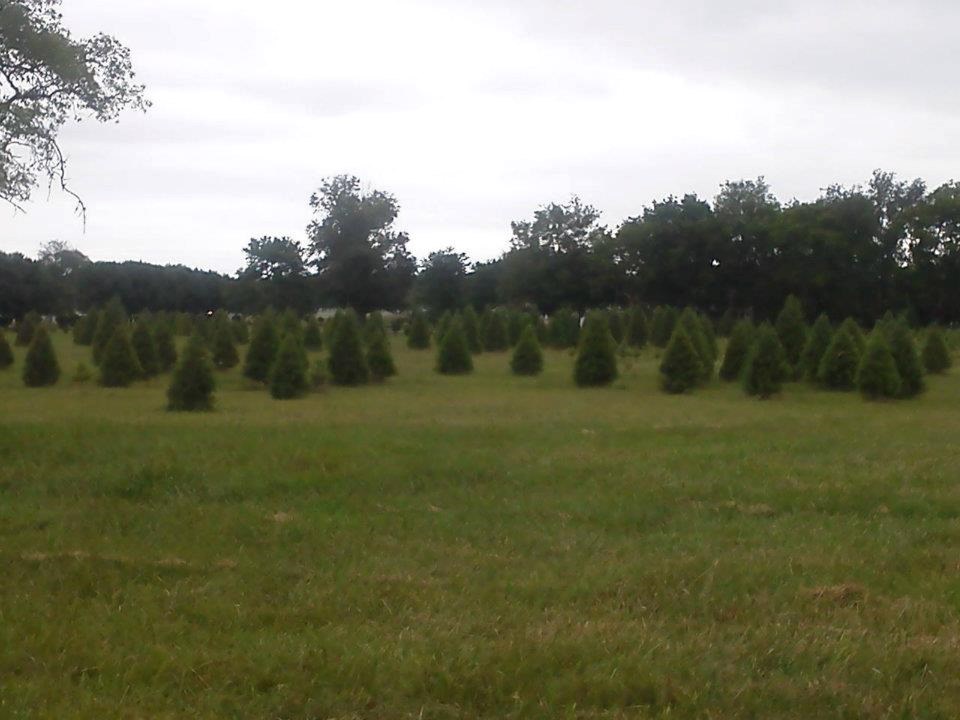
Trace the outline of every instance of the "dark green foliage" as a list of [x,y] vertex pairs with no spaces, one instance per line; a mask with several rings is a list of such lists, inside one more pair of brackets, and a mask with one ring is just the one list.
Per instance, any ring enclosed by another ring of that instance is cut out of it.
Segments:
[[42,318],[36,311],[30,311],[16,324],[15,345],[23,347],[29,346],[37,329],[42,325]]
[[701,365],[702,379],[706,381],[712,378],[716,359],[715,349],[711,344],[704,329],[705,325],[701,316],[692,307],[687,307],[680,315],[676,324],[683,326],[686,333],[698,353]]
[[173,332],[173,328],[171,324],[163,321],[156,321],[153,332],[156,345],[160,372],[166,372],[172,369],[176,365],[177,359],[177,351]]
[[72,331],[73,341],[76,345],[83,346],[90,346],[93,341],[94,335],[96,331],[98,318],[98,313],[95,309],[91,309],[87,314],[80,317],[74,325]]
[[922,392],[924,388],[923,369],[912,331],[905,321],[900,320],[894,323],[888,334],[890,348],[901,380],[900,397],[912,397]]
[[658,306],[654,310],[651,322],[650,333],[650,338],[653,345],[660,348],[666,347],[672,337],[679,314],[675,307],[667,306]]
[[712,320],[706,315],[701,313],[699,316],[703,333],[710,353],[711,361],[711,369],[719,355],[719,350],[714,326]]
[[891,328],[886,328],[878,324],[871,335],[864,353],[859,364],[856,381],[858,389],[863,396],[868,399],[888,398],[897,396],[900,390],[901,381],[898,370],[887,339],[887,331]]
[[880,331],[889,339],[896,323],[897,323],[897,319],[891,310],[887,310],[883,316],[875,322],[874,331]]
[[367,341],[367,361],[371,378],[378,381],[394,376],[397,372],[393,358],[388,337],[385,331],[377,333]]
[[513,352],[511,360],[511,369],[514,374],[529,376],[539,374],[543,368],[543,354],[533,323],[528,323],[522,332]]
[[116,328],[113,336],[107,344],[102,353],[100,363],[100,384],[106,387],[126,387],[143,376],[143,371],[132,343],[129,330],[125,324]]
[[934,373],[944,373],[952,366],[952,360],[942,330],[935,326],[928,330],[922,349],[922,362],[927,372]]
[[745,319],[738,321],[731,332],[719,373],[721,379],[728,381],[737,380],[741,375],[753,345],[755,330],[751,321]]
[[289,327],[279,347],[270,375],[270,394],[275,399],[292,399],[305,395],[309,388],[308,375],[308,359],[298,330]]
[[381,312],[375,311],[368,314],[364,322],[363,329],[363,340],[368,346],[377,336],[382,335],[386,336],[388,331]]
[[776,331],[786,357],[787,361],[796,376],[802,354],[806,343],[806,337],[807,331],[802,306],[798,298],[793,295],[788,295],[784,305],[776,320]]
[[472,356],[461,321],[458,317],[454,317],[449,322],[447,331],[440,341],[437,354],[436,371],[442,374],[467,374],[473,372],[473,363]]
[[295,334],[299,341],[302,341],[303,325],[296,312],[292,309],[288,308],[281,314],[278,325],[278,332],[281,337],[290,334]]
[[618,373],[615,342],[610,332],[606,314],[598,310],[588,314],[582,327],[574,369],[574,380],[577,386],[584,387],[608,385],[616,379]]
[[835,331],[828,346],[821,359],[817,377],[821,385],[829,389],[838,390],[851,390],[855,388],[856,375],[862,353],[858,349],[851,331],[843,324]]
[[174,317],[173,332],[178,336],[185,337],[189,337],[194,333],[195,325],[193,317],[187,313],[181,312]]
[[113,297],[98,314],[97,325],[92,342],[92,355],[94,363],[99,365],[104,350],[113,337],[118,327],[126,326],[128,322],[127,314],[119,298]]
[[480,335],[480,327],[479,318],[472,306],[468,305],[461,315],[461,319],[467,342],[472,353],[481,353],[483,348]]
[[93,378],[93,374],[89,367],[84,362],[79,362],[76,368],[72,379],[75,384],[88,384]]
[[213,393],[215,386],[213,368],[208,355],[206,344],[200,334],[196,334],[188,340],[179,363],[174,370],[167,394],[168,400],[168,409],[172,411],[202,411],[211,410],[213,406]]
[[745,365],[742,378],[744,390],[747,394],[761,398],[767,398],[779,392],[793,370],[787,360],[785,351],[779,339],[779,333],[766,323],[758,329],[750,352]]
[[25,385],[29,387],[37,387],[52,386],[58,381],[60,373],[60,367],[51,341],[46,329],[41,324],[33,333],[33,337],[26,354],[23,370],[23,380]]
[[677,394],[686,392],[692,389],[700,383],[704,374],[701,357],[683,324],[676,323],[672,335],[661,360],[660,369],[660,386],[666,393]]
[[811,328],[800,360],[800,369],[802,376],[808,380],[817,380],[821,359],[829,346],[833,335],[832,327],[829,319],[825,314],[821,314]]
[[325,387],[328,381],[327,365],[324,359],[318,358],[314,362],[310,372],[310,381],[311,387],[315,390],[320,390]]
[[247,321],[244,317],[238,316],[231,321],[234,334],[234,339],[237,344],[244,345],[248,343],[250,339],[249,325]]
[[717,329],[717,334],[723,337],[729,338],[732,334],[738,322],[737,316],[733,309],[728,307],[723,314],[718,322]]
[[319,321],[315,315],[311,315],[306,322],[303,339],[304,346],[307,350],[314,351],[322,350],[323,344],[323,333]]
[[260,382],[267,382],[279,347],[279,339],[276,324],[272,313],[267,312],[260,316],[255,322],[243,369],[244,376],[252,380]]
[[359,322],[353,310],[346,310],[336,322],[336,327],[329,345],[328,369],[333,384],[350,386],[368,383],[370,373],[361,337]]
[[627,317],[626,342],[630,347],[637,348],[642,348],[647,344],[649,337],[649,333],[648,322],[644,310],[638,306],[634,306],[628,312]]
[[844,329],[850,336],[854,343],[858,356],[863,354],[866,346],[866,339],[863,331],[858,323],[852,318],[848,317],[841,323],[840,328]]
[[239,355],[235,343],[236,334],[232,322],[225,318],[217,321],[212,340],[212,362],[217,369],[225,370],[235,367],[239,362]]
[[483,346],[485,350],[495,352],[504,351],[509,348],[509,337],[507,324],[504,311],[497,309],[493,309],[485,312],[481,324],[481,329]]
[[329,348],[336,330],[337,324],[342,318],[345,313],[341,310],[337,310],[333,316],[328,319],[322,324],[323,342],[324,346]]
[[152,328],[152,324],[147,318],[140,318],[134,325],[131,337],[131,341],[144,378],[151,378],[160,372],[160,360],[157,346]]
[[576,347],[579,341],[580,327],[580,317],[575,311],[568,309],[557,310],[550,318],[547,328],[548,343],[552,346],[559,349],[564,349]]
[[431,331],[425,315],[421,310],[415,309],[412,313],[410,322],[407,331],[407,345],[412,349],[429,349],[431,342]]
[[510,310],[506,312],[505,320],[507,327],[508,343],[508,347],[514,347],[518,341],[528,319],[525,313],[515,310]]
[[612,308],[607,311],[607,318],[610,331],[616,345],[620,345],[623,341],[625,336],[624,323],[624,318],[619,309]]
[[448,328],[453,317],[453,313],[448,310],[441,314],[436,323],[434,330],[435,337],[442,339],[445,335]]
[[8,368],[14,363],[14,357],[12,349],[4,333],[0,328],[0,371]]

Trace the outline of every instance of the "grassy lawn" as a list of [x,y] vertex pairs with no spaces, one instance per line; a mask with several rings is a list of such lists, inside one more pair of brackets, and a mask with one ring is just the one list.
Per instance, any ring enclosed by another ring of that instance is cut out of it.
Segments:
[[479,356],[473,377],[441,377],[432,372],[433,354],[394,346],[400,376],[383,385],[329,391],[281,403],[243,385],[238,371],[219,376],[216,413],[197,415],[164,412],[166,377],[122,391],[73,385],[68,378],[86,353],[59,333],[56,340],[65,377],[55,389],[22,388],[19,366],[0,374],[0,713],[2,718],[852,718],[960,718],[960,373],[930,379],[927,393],[915,401],[874,403],[791,384],[781,398],[762,403],[719,383],[687,397],[659,393],[653,352],[621,366],[622,379],[606,390],[576,390],[571,381],[572,357],[551,351],[544,376],[530,380],[509,376],[507,354]]

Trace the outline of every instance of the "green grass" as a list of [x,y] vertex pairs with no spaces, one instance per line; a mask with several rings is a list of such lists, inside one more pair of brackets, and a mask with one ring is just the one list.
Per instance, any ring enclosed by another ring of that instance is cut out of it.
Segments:
[[0,718],[860,718],[960,718],[960,373],[930,379],[928,392],[915,401],[874,403],[793,384],[779,398],[762,403],[719,383],[688,397],[660,394],[652,351],[629,365],[613,388],[575,389],[570,355],[548,351],[543,377],[512,378],[506,354],[479,356],[472,377],[441,377],[432,372],[433,355],[394,346],[401,375],[381,386],[328,390],[299,401],[273,402],[265,390],[246,389],[237,372],[221,375],[215,414],[165,413],[166,377],[122,391],[70,384],[69,377],[86,352],[57,336],[65,380],[47,391],[22,388],[18,367],[0,374]]

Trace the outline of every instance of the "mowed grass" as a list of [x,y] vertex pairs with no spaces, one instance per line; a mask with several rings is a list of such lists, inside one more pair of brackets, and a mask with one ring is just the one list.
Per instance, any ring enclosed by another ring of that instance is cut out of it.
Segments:
[[165,413],[165,377],[121,391],[70,384],[73,368],[88,352],[57,336],[65,378],[52,390],[24,389],[17,367],[0,376],[0,718],[958,718],[960,712],[960,373],[933,378],[919,400],[877,403],[791,384],[780,398],[761,403],[722,383],[682,398],[659,393],[654,352],[621,363],[622,378],[611,389],[579,390],[571,383],[571,355],[549,351],[543,377],[512,378],[506,354],[480,356],[472,377],[442,377],[432,373],[433,353],[412,352],[393,339],[400,376],[383,385],[327,391],[284,403],[244,386],[237,371],[221,375],[215,414]]

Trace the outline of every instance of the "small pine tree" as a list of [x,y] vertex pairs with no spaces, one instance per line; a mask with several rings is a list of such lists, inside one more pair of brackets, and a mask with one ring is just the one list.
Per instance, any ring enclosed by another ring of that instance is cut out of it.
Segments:
[[281,337],[290,334],[295,334],[302,343],[303,325],[298,315],[292,308],[288,308],[281,314],[278,325],[278,331]]
[[434,329],[434,333],[435,337],[442,339],[445,335],[454,315],[450,310],[443,312],[437,320]]
[[805,346],[807,333],[804,315],[801,303],[795,295],[788,295],[784,305],[776,320],[776,331],[785,354],[787,361],[795,375],[800,362],[800,358]]
[[227,319],[223,319],[217,322],[212,342],[212,362],[217,369],[226,370],[235,367],[239,362],[239,355],[235,343],[235,330],[231,322]]
[[154,326],[154,337],[156,345],[160,372],[167,372],[173,368],[177,362],[177,351],[173,332],[173,328],[170,323],[158,320]]
[[648,343],[649,331],[646,315],[641,307],[635,306],[629,310],[627,317],[626,341],[629,346],[638,349],[642,348]]
[[887,310],[883,316],[875,323],[874,328],[875,331],[879,330],[881,332],[889,339],[892,331],[897,321],[896,317],[891,310]]
[[79,362],[76,368],[73,377],[73,382],[76,384],[88,384],[93,378],[93,374],[89,367],[84,362]]
[[522,312],[515,310],[508,310],[506,314],[505,320],[507,328],[508,346],[510,348],[514,347],[519,340],[527,320],[526,315]]
[[653,317],[651,323],[651,342],[656,347],[665,348],[669,342],[673,334],[679,315],[678,311],[674,308],[670,306],[659,306],[654,309]]
[[352,310],[348,310],[337,320],[335,330],[329,345],[330,352],[328,360],[328,367],[331,379],[334,384],[350,386],[368,383],[370,373],[361,338],[361,333],[357,316]]
[[23,316],[16,324],[15,345],[23,347],[29,346],[37,329],[42,325],[42,318],[36,311],[30,311]]
[[367,343],[367,363],[370,370],[370,375],[373,380],[380,381],[396,375],[396,369],[392,354],[388,337],[385,331],[376,334]]
[[831,341],[833,332],[829,318],[825,314],[821,314],[816,320],[808,334],[806,343],[800,361],[800,369],[803,377],[814,382],[817,378],[821,360]]
[[509,347],[509,337],[507,323],[503,311],[496,309],[487,311],[481,324],[483,345],[485,350],[495,352],[506,351]]
[[697,351],[700,359],[703,382],[712,379],[716,357],[704,329],[704,325],[699,314],[692,307],[686,307],[680,315],[677,321],[677,325],[681,325]]
[[454,375],[471,373],[473,369],[473,360],[461,320],[457,317],[453,317],[450,322],[446,333],[440,341],[437,352],[436,369],[438,373]]
[[79,346],[91,346],[97,325],[98,313],[95,309],[91,309],[88,313],[82,316],[74,325],[72,333],[74,343]]
[[0,371],[9,368],[14,363],[14,357],[12,349],[5,336],[5,334],[0,328]]
[[728,307],[724,312],[719,321],[717,327],[717,332],[720,336],[729,338],[732,334],[735,327],[738,321],[737,316],[733,308]]
[[616,379],[618,373],[615,342],[610,332],[606,314],[596,311],[588,314],[581,331],[577,354],[574,367],[574,380],[577,386],[584,387],[608,385]]
[[580,317],[575,311],[568,309],[557,310],[550,318],[547,328],[547,336],[550,345],[558,349],[564,349],[576,347],[579,341],[580,325]]
[[131,337],[131,341],[144,377],[149,378],[154,376],[160,372],[160,361],[158,349],[151,325],[148,319],[140,318],[134,325]]
[[511,360],[511,369],[514,374],[528,376],[536,375],[542,372],[543,366],[543,353],[532,322],[528,323],[522,332],[513,352]]
[[733,329],[729,339],[719,373],[720,377],[724,380],[729,381],[737,380],[741,375],[753,344],[755,330],[751,321],[745,319],[737,322]]
[[746,394],[765,399],[779,392],[792,371],[777,332],[765,323],[758,330],[743,371],[743,386]]
[[468,345],[472,353],[478,353],[482,352],[483,348],[480,335],[480,330],[479,317],[472,306],[468,305],[461,316],[464,331]]
[[247,321],[244,317],[238,316],[231,321],[234,334],[234,340],[239,345],[244,345],[248,343],[250,339],[249,326]]
[[92,355],[94,363],[99,365],[104,350],[113,337],[117,328],[128,324],[127,314],[119,297],[113,297],[98,314],[97,325],[92,341]]
[[866,339],[863,331],[858,323],[853,318],[847,317],[839,327],[848,333],[853,341],[858,357],[863,354],[866,346]]
[[292,399],[305,395],[309,388],[308,375],[308,359],[300,337],[300,333],[296,331],[287,331],[279,347],[276,358],[271,370],[270,381],[270,394],[275,399]]
[[268,312],[258,318],[255,324],[250,344],[248,348],[243,371],[245,377],[258,382],[267,382],[279,347],[279,336],[273,314]]
[[318,357],[313,364],[310,373],[310,379],[311,387],[317,391],[321,390],[326,386],[328,379],[328,375],[326,362],[322,359]]
[[375,311],[368,314],[364,322],[363,329],[363,339],[365,344],[369,345],[377,336],[382,335],[386,336],[388,331],[382,315],[379,311]]
[[329,348],[330,346],[337,327],[337,323],[343,318],[344,312],[341,310],[337,310],[333,316],[325,321],[322,325],[323,339],[323,343],[325,347]]
[[942,331],[939,327],[933,326],[928,331],[922,348],[922,362],[927,372],[936,374],[945,372],[950,369],[953,362]]
[[858,368],[856,380],[857,388],[866,399],[873,399],[894,397],[899,393],[901,382],[898,370],[887,339],[887,328],[878,324],[872,332]]
[[213,394],[215,387],[213,368],[208,355],[205,341],[197,333],[188,340],[181,359],[173,373],[168,391],[168,411],[207,411],[213,409]]
[[410,349],[429,349],[431,342],[431,337],[430,328],[425,315],[419,309],[415,309],[412,314],[407,333],[407,344]]
[[818,370],[817,378],[824,387],[834,390],[851,390],[855,388],[856,376],[861,356],[851,331],[842,324],[834,333],[830,343],[823,355]]
[[710,354],[711,369],[713,367],[719,354],[719,350],[713,321],[706,315],[701,313],[699,316],[701,326]]
[[322,349],[323,345],[323,333],[319,322],[316,316],[311,314],[305,327],[303,340],[305,349],[312,351],[318,351]]
[[143,373],[127,327],[123,325],[116,328],[113,336],[102,352],[100,364],[100,384],[105,387],[126,387],[139,378],[143,377]]
[[701,380],[704,374],[701,357],[683,324],[676,323],[671,337],[664,352],[659,369],[661,387],[666,393],[677,394],[684,393],[694,388]]
[[55,385],[59,378],[60,372],[59,364],[49,335],[44,327],[41,325],[34,331],[32,340],[26,354],[23,369],[23,382],[28,387],[42,387]]
[[892,354],[901,380],[900,391],[900,397],[912,397],[922,392],[924,388],[923,369],[914,338],[913,334],[905,321],[900,320],[895,322],[888,332],[888,338]]
[[617,308],[610,308],[606,313],[611,335],[613,337],[615,344],[619,346],[622,342],[624,338],[624,326],[622,313]]

